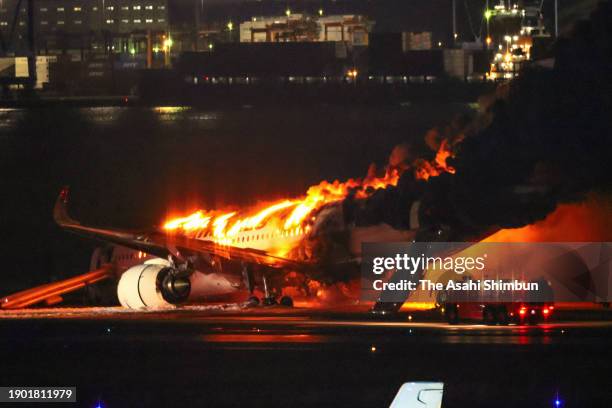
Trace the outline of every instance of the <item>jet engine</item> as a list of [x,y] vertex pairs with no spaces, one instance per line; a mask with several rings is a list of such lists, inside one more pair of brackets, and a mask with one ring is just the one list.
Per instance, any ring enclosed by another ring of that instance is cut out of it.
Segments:
[[119,300],[122,306],[133,309],[154,308],[178,304],[185,301],[188,297],[191,290],[191,283],[187,276],[181,276],[173,266],[166,262],[160,262],[155,262],[150,261],[132,267],[122,274],[118,284],[117,291]]

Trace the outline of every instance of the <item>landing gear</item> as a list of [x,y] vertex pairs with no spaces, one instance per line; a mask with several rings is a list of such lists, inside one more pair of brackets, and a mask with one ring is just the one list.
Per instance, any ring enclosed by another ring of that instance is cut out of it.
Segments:
[[291,297],[287,296],[283,296],[280,300],[280,305],[287,307],[293,307],[293,301]]
[[264,294],[263,305],[267,306],[276,305],[277,303],[276,299],[270,290],[265,273],[262,277],[263,284],[264,288]]
[[258,297],[256,296],[250,296],[247,301],[247,305],[250,307],[255,307],[259,305],[260,303],[260,301]]
[[247,301],[247,307],[255,307],[259,305],[260,301],[258,297],[254,295],[254,280],[252,268],[248,264],[244,263],[242,265],[242,277],[245,285],[249,292],[250,296]]
[[242,263],[242,277],[244,284],[248,290],[251,296],[253,296],[254,289],[255,287],[253,273],[252,269],[248,264],[244,263]]
[[[252,268],[248,263],[243,263],[242,268],[242,275],[244,284],[250,293],[250,297],[247,301],[247,306],[252,307],[257,307],[260,303],[260,299],[254,295],[255,281]],[[263,286],[264,296],[261,300],[261,304],[264,306],[271,306],[279,304],[271,289],[265,273],[261,275]],[[287,307],[293,307],[293,301],[291,297],[283,296],[280,300],[280,305]]]
[[277,303],[276,298],[274,297],[265,297],[263,300],[262,304],[265,306],[269,306],[276,305]]

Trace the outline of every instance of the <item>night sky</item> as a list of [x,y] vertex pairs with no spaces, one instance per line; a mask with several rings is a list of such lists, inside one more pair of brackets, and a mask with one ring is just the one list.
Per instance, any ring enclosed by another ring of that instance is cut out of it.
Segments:
[[[449,38],[452,34],[452,0],[273,0],[264,1],[248,0],[169,0],[170,20],[179,24],[193,24],[195,1],[199,2],[203,13],[201,20],[204,24],[215,22],[231,20],[238,22],[249,19],[253,16],[282,15],[288,7],[295,13],[306,12],[316,14],[320,8],[327,14],[364,14],[376,22],[375,32],[433,31],[438,39]],[[486,0],[456,0],[458,30],[462,38],[471,39],[474,33],[479,34],[481,27]],[[560,25],[563,31],[575,18],[587,17],[591,9],[597,4],[597,0],[559,0]],[[551,31],[554,23],[553,0],[545,0],[543,8],[547,26]],[[497,0],[490,0],[490,5],[496,4]]]

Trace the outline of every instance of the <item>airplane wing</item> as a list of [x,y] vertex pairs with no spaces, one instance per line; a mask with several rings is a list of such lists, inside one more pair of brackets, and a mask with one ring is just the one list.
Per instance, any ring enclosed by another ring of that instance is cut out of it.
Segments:
[[110,278],[114,276],[111,264],[105,264],[100,269],[63,280],[42,285],[9,295],[0,299],[0,309],[11,309],[22,308],[44,302],[49,306],[63,301],[61,295],[75,291],[81,288],[98,282]]
[[87,237],[102,241],[120,245],[154,255],[165,259],[170,255],[181,258],[183,254],[193,253],[219,257],[225,259],[263,265],[275,268],[288,267],[301,268],[304,264],[270,254],[264,251],[248,248],[241,248],[229,245],[221,245],[211,241],[206,241],[192,238],[178,234],[170,234],[160,231],[139,232],[91,227],[83,225],[69,216],[67,209],[69,198],[69,187],[64,187],[60,193],[56,202],[53,213],[56,223],[65,230]]

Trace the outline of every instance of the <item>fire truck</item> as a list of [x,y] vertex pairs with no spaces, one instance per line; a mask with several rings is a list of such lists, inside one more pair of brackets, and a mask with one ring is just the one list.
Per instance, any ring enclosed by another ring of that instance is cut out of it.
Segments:
[[[457,324],[463,321],[481,321],[487,325],[507,325],[511,323],[521,325],[525,324],[534,325],[550,320],[555,306],[550,300],[552,298],[550,288],[546,282],[542,281],[542,287],[535,295],[522,291],[510,291],[506,290],[486,291],[456,290],[439,292],[437,299],[438,308],[449,324]],[[470,280],[469,276],[463,279]]]

